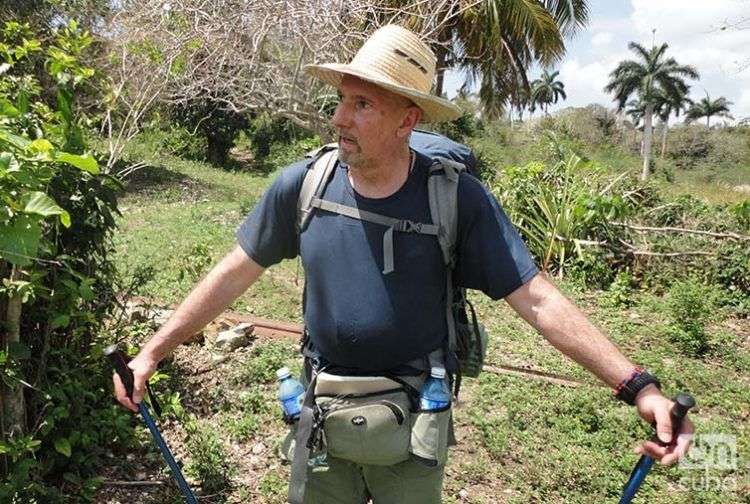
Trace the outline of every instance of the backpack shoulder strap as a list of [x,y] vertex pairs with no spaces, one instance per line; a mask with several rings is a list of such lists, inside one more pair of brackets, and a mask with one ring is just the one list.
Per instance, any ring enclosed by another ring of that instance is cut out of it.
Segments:
[[458,187],[460,175],[466,169],[464,165],[455,161],[444,158],[438,157],[429,169],[428,188],[428,197],[432,221],[439,229],[438,238],[447,270],[446,279],[446,299],[445,312],[448,329],[448,350],[450,355],[455,355],[457,344],[457,336],[455,320],[453,309],[454,297],[453,271],[456,261],[456,246],[458,231]]
[[297,232],[300,233],[306,228],[313,210],[312,201],[322,195],[324,189],[332,174],[338,158],[338,150],[336,144],[327,144],[316,150],[311,152],[306,156],[314,158],[305,175],[299,194],[297,206]]
[[449,159],[438,157],[429,169],[428,190],[428,197],[431,215],[433,223],[439,226],[440,230],[438,237],[445,264],[450,271],[455,266],[455,252],[458,229],[458,185],[460,173],[466,170],[465,165]]

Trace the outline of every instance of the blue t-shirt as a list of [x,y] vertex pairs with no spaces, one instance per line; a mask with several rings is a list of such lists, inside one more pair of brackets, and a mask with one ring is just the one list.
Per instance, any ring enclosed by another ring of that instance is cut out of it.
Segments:
[[[435,236],[394,232],[394,272],[383,274],[383,237],[386,227],[317,209],[299,240],[296,232],[297,200],[309,160],[291,165],[281,173],[237,231],[238,243],[254,261],[265,267],[300,254],[305,272],[304,320],[314,348],[328,361],[341,366],[369,371],[384,371],[425,355],[444,344],[448,336],[445,316],[446,272],[439,244]],[[479,181],[467,174],[461,174],[458,188],[458,221],[457,266],[453,275],[458,285],[482,291],[495,300],[505,297],[534,276],[538,270],[520,237],[495,199]],[[356,194],[348,179],[346,166],[338,165],[323,195],[324,199],[387,216],[431,224],[426,180],[432,159],[417,151],[414,169],[402,187],[388,198],[371,199]]]

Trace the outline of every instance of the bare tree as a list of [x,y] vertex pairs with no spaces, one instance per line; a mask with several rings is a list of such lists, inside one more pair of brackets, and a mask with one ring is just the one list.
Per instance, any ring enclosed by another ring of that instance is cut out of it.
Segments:
[[110,21],[105,33],[111,46],[111,105],[103,126],[109,140],[110,159],[107,167],[113,166],[127,141],[136,133],[148,109],[158,103],[183,106],[200,101],[217,103],[232,112],[250,115],[265,112],[315,132],[325,139],[329,135],[324,111],[334,97],[324,84],[307,78],[301,70],[303,64],[324,61],[347,61],[370,33],[382,23],[403,22],[435,46],[436,38],[449,19],[439,13],[448,12],[453,17],[475,3],[458,0],[419,0],[402,7],[392,6],[402,2],[382,2],[370,0],[150,0],[143,1],[126,0]]

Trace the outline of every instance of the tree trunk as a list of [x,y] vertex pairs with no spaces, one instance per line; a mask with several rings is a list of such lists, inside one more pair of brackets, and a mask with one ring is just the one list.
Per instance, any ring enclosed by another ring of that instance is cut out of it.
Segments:
[[221,139],[208,134],[207,139],[207,161],[215,166],[221,167],[225,165],[230,146],[227,146],[225,142]]
[[707,117],[707,128],[710,129],[710,115],[705,116]]
[[436,72],[437,76],[436,80],[435,93],[437,96],[442,97],[444,82],[444,78],[446,55],[446,50],[441,46],[437,48],[436,61]]
[[[5,430],[3,437],[22,435],[26,430],[26,409],[23,391],[23,387],[19,382],[11,386],[2,384],[3,398],[3,426]],[[20,326],[22,310],[22,301],[21,296],[15,295],[8,299],[6,314],[7,329],[2,342],[4,348],[7,353],[11,345],[20,343]],[[10,277],[11,282],[20,279],[21,275],[17,267],[13,266]]]
[[644,115],[644,126],[643,157],[643,167],[641,177],[642,180],[647,180],[650,172],[650,166],[652,143],[652,126],[653,104],[647,104]]
[[668,126],[668,120],[669,119],[665,120],[663,124],[662,141],[661,151],[660,158],[663,159],[665,155],[666,149],[667,138]]

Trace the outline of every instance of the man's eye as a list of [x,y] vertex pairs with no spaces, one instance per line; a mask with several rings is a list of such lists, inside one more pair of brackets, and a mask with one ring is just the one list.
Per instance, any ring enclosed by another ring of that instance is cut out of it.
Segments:
[[369,103],[363,100],[359,100],[358,102],[357,100],[357,107],[361,109],[364,109],[369,107]]

